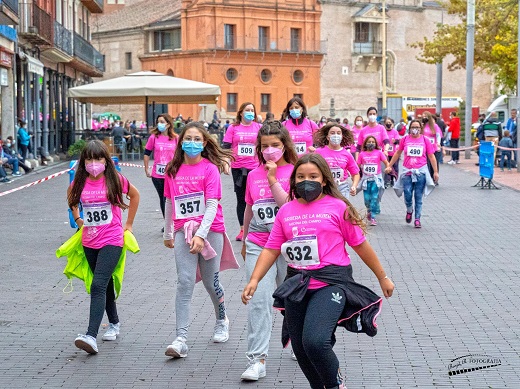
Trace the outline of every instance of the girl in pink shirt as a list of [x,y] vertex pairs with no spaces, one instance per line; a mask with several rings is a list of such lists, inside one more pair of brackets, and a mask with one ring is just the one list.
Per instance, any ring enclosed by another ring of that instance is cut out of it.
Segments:
[[[341,193],[348,199],[350,195],[355,196],[360,177],[359,172],[359,168],[350,151],[345,147],[355,142],[350,130],[338,124],[329,123],[318,131],[315,135],[315,142],[317,146],[316,152],[324,157],[330,167],[333,177],[338,185]],[[351,187],[348,178],[352,177],[352,185]]]
[[373,337],[377,331],[375,320],[380,311],[382,299],[369,289],[353,281],[349,254],[344,246],[347,242],[376,276],[385,297],[392,296],[394,285],[386,274],[374,251],[364,237],[364,223],[355,208],[339,193],[326,161],[319,154],[309,154],[300,158],[296,164],[290,180],[290,201],[281,207],[276,217],[268,242],[261,253],[249,282],[242,293],[242,300],[245,305],[253,298],[262,279],[281,253],[288,264],[286,281],[274,292],[275,306],[285,311],[283,338],[284,346],[290,339],[300,367],[313,388],[324,388],[343,387],[343,379],[339,373],[339,362],[332,348],[336,329],[339,324],[354,332],[364,332]]
[[[152,178],[152,182],[156,190],[160,200],[160,207],[164,219],[165,209],[164,184],[164,176],[166,167],[173,157],[175,150],[177,146],[178,136],[174,131],[172,118],[169,114],[165,113],[157,116],[156,127],[151,130],[151,134],[145,147],[144,156],[144,168],[146,176]],[[151,174],[149,168],[150,155],[153,153],[154,158]]]
[[[244,218],[244,230],[245,237],[241,255],[245,258],[246,275],[249,279],[253,271],[260,253],[267,242],[277,213],[280,207],[288,201],[289,182],[293,167],[298,158],[289,134],[286,128],[278,121],[265,122],[259,131],[256,146],[256,152],[261,164],[248,175],[246,191],[246,208]],[[276,263],[267,274],[259,285],[257,292],[248,306],[248,347],[246,355],[249,361],[248,367],[241,377],[242,380],[255,381],[265,376],[265,359],[267,358],[272,326],[272,293],[283,281],[286,275],[286,265],[283,257],[279,256]]]
[[298,97],[294,97],[290,99],[282,113],[281,120],[291,136],[293,142],[297,153],[299,157],[309,152],[314,152],[315,150],[313,143],[313,135],[318,129],[318,125],[307,117],[307,109],[302,99]]
[[216,319],[213,341],[218,343],[227,341],[229,337],[229,321],[227,317],[224,299],[224,290],[219,280],[219,275],[224,248],[231,247],[225,231],[222,208],[219,203],[222,193],[220,175],[228,166],[229,161],[232,157],[230,151],[222,150],[213,138],[200,122],[191,122],[184,127],[179,137],[179,145],[172,160],[166,167],[164,194],[166,198],[165,211],[164,246],[174,249],[177,272],[176,312],[176,338],[167,348],[165,354],[172,357],[186,357],[188,352],[187,340],[190,321],[190,303],[197,278],[198,271],[205,287],[213,303]]
[[[389,140],[388,153],[387,160],[390,161],[398,147],[399,143],[400,136],[398,132],[394,127],[394,120],[388,117],[385,122],[385,126],[388,136]],[[397,178],[399,169],[399,164],[397,161],[392,167],[392,172],[389,174],[384,174],[385,189],[394,184],[394,178]]]
[[361,131],[363,128],[364,124],[363,117],[361,116],[356,116],[355,121],[354,119],[354,124],[351,128],[351,131],[353,135],[354,139],[353,143],[350,146],[350,150],[352,155],[355,156],[357,151],[357,140]]
[[[106,341],[115,340],[119,334],[120,326],[117,312],[112,275],[119,261],[122,251],[124,230],[132,231],[132,227],[139,202],[139,192],[126,178],[117,172],[111,158],[108,149],[104,143],[97,140],[88,142],[81,154],[77,167],[75,178],[68,190],[68,203],[78,227],[82,229],[82,241],[84,253],[93,275],[91,287],[90,315],[88,329],[86,335],[79,335],[75,340],[75,346],[95,355],[98,351],[96,339],[105,309],[110,323],[102,338]],[[122,211],[129,209],[126,222],[124,227],[122,221]],[[81,203],[84,217],[80,216],[79,203]],[[129,204],[124,203],[124,193],[129,200]]]
[[370,107],[367,111],[368,121],[368,125],[363,128],[359,134],[357,140],[357,152],[361,151],[361,148],[365,140],[368,136],[372,136],[376,139],[378,147],[386,154],[389,143],[388,135],[386,131],[385,127],[377,123],[377,109],[374,107]]
[[[422,123],[418,120],[411,120],[409,129],[410,134],[401,139],[399,148],[390,161],[390,165],[399,161],[400,156],[404,151],[403,170],[394,186],[394,190],[399,197],[404,193],[404,199],[407,210],[405,219],[406,223],[410,223],[412,219],[413,209],[413,201],[415,201],[415,219],[414,226],[421,229],[421,223],[420,219],[422,210],[423,197],[431,192],[434,187],[434,182],[438,181],[439,178],[436,161],[434,154],[434,147],[422,133]],[[433,180],[430,176],[427,167],[427,157],[434,169]],[[387,167],[386,172],[388,173],[391,169]]]
[[380,212],[380,202],[384,189],[384,185],[381,173],[381,161],[387,167],[389,166],[387,158],[379,148],[376,139],[372,136],[368,136],[363,143],[362,150],[358,157],[357,162],[360,166],[363,173],[363,177],[359,186],[363,189],[364,197],[364,202],[367,209],[367,218],[372,226],[376,226],[377,222],[375,218]]
[[245,192],[247,176],[251,170],[255,169],[259,164],[255,151],[255,144],[257,137],[258,131],[262,125],[255,121],[256,117],[256,108],[252,103],[246,102],[241,105],[237,113],[236,122],[229,126],[225,134],[223,141],[223,148],[232,150],[234,159],[231,163],[231,171],[234,183],[234,189],[237,201],[236,211],[240,227],[239,233],[236,237],[236,241],[242,241],[243,237],[244,213],[246,205],[245,200]]

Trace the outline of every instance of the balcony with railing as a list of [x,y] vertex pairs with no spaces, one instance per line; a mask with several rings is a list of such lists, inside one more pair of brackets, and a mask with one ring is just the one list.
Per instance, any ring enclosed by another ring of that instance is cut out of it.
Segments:
[[103,0],[80,0],[83,4],[90,12],[95,13],[102,13],[104,8],[104,4]]
[[17,25],[19,21],[18,12],[18,0],[0,0],[0,25]]
[[377,56],[382,55],[382,41],[371,41],[369,42],[353,42],[353,49],[352,54],[359,55],[368,55]]
[[67,29],[57,21],[54,21],[54,45],[59,49],[65,53],[69,55],[73,55],[72,42],[72,35],[71,31]]
[[103,55],[96,50],[91,44],[77,33],[73,33],[73,55],[91,67],[95,69],[82,70],[93,76],[101,76],[105,68]]
[[35,3],[29,2],[19,2],[20,7],[18,32],[19,36],[36,45],[54,45],[54,30],[52,16],[39,7]]

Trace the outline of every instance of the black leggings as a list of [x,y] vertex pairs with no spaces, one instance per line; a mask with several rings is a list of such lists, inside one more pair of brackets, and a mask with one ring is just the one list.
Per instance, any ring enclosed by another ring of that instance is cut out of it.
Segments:
[[336,286],[329,286],[314,290],[308,290],[302,302],[294,302],[285,298],[285,316],[293,349],[300,367],[313,389],[338,388],[337,378],[339,362],[333,350],[334,340],[334,333],[339,319],[345,305],[345,295],[342,289]]
[[[434,170],[434,169],[428,157],[427,160],[427,164],[430,175],[433,180]],[[441,152],[440,151],[436,151],[434,154],[434,155],[436,159],[437,172],[439,172],[439,164]]]
[[238,220],[241,227],[244,225],[244,215],[246,206],[245,197],[247,177],[250,171],[246,169],[242,168],[231,168],[234,185],[234,190],[236,195],[237,203],[236,209],[237,215]]
[[164,186],[164,181],[166,181],[162,178],[158,178],[152,177],[152,181],[155,188],[159,196],[160,202],[160,206],[162,213],[164,219],[165,213],[165,207]]
[[112,274],[118,262],[122,252],[122,247],[108,245],[98,249],[84,247],[84,251],[88,262],[93,274],[93,278],[91,286],[91,296],[89,324],[87,334],[96,338],[103,318],[105,309],[110,323],[117,324],[119,320],[117,312]]

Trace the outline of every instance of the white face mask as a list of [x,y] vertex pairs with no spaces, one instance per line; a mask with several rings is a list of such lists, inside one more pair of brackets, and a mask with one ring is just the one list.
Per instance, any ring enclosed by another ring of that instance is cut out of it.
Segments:
[[341,144],[342,137],[343,136],[338,134],[334,134],[329,136],[330,143],[334,145],[338,145]]
[[416,135],[419,134],[419,129],[415,128],[411,129],[411,131],[412,135]]
[[361,127],[363,125],[363,121],[356,121],[356,126]]
[[372,123],[376,122],[377,118],[377,116],[375,115],[369,115],[368,118],[371,123]]

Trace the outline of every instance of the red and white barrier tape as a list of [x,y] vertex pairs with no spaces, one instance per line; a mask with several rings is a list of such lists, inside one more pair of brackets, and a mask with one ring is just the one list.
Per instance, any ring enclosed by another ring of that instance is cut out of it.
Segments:
[[2,192],[0,192],[0,197],[17,191],[25,188],[33,186],[57,177],[69,172],[70,169],[67,169],[50,175],[46,177],[28,184],[15,188]]

